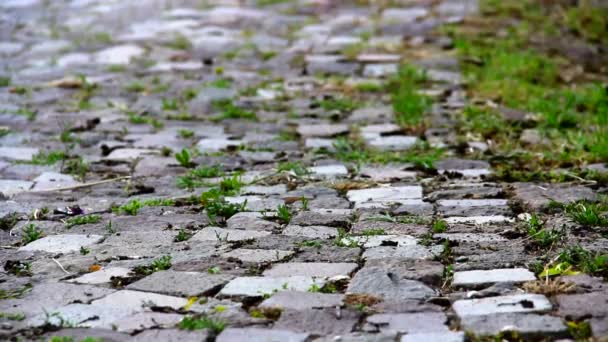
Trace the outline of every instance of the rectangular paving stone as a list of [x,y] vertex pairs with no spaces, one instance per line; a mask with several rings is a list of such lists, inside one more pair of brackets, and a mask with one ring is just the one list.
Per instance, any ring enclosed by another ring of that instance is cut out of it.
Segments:
[[359,266],[355,263],[307,263],[290,262],[286,263],[273,264],[272,268],[268,269],[263,272],[263,276],[276,277],[292,276],[296,275],[300,276],[321,277],[348,276]]
[[565,324],[559,317],[529,313],[502,313],[496,314],[477,316],[467,316],[462,318],[460,322],[463,330],[472,332],[478,336],[494,336],[504,331],[515,331],[524,339],[550,338],[568,337],[568,330]]
[[430,260],[440,255],[443,250],[443,245],[429,246],[430,247],[419,245],[407,245],[403,246],[381,246],[369,248],[363,253],[362,258],[366,260],[391,259],[394,258],[420,260]]
[[20,251],[42,251],[52,253],[68,253],[78,251],[82,247],[90,246],[98,243],[103,240],[103,236],[99,235],[62,234],[58,235],[51,235],[31,242],[24,246],[19,248]]
[[304,342],[308,340],[310,335],[309,333],[294,332],[289,330],[277,329],[249,328],[227,328],[216,338],[216,342],[240,342],[244,341],[261,342],[277,341],[286,342]]
[[251,249],[239,248],[226,253],[222,253],[221,257],[226,258],[231,258],[239,260],[243,262],[256,263],[275,262],[280,261],[285,258],[293,254],[293,251],[272,250],[258,249]]
[[305,226],[314,225],[324,226],[341,227],[345,227],[350,224],[350,220],[351,214],[349,210],[342,214],[339,210],[334,210],[330,212],[318,210],[313,210],[311,211],[302,211],[298,213],[290,220],[290,224],[295,225]]
[[342,307],[344,295],[342,294],[330,294],[314,292],[290,291],[281,291],[264,300],[259,306],[261,308],[275,308],[277,307],[285,309],[301,310],[317,308],[332,307]]
[[33,156],[39,153],[39,148],[23,147],[0,146],[0,159],[14,160],[19,161],[31,161]]
[[283,235],[292,236],[300,236],[305,237],[311,239],[329,239],[334,237],[338,235],[338,229],[333,227],[317,226],[308,226],[288,225],[282,232]]
[[408,279],[404,279],[394,274],[388,270],[378,267],[365,267],[358,271],[350,282],[348,287],[345,293],[367,294],[383,298],[387,300],[401,301],[411,299],[423,299],[436,295],[435,291],[421,282]]
[[535,294],[518,294],[516,295],[510,295],[477,299],[459,300],[455,302],[452,307],[459,317],[487,315],[501,313],[515,313],[538,312],[544,312],[552,309],[552,305],[548,299],[543,295]]
[[467,287],[472,288],[489,284],[509,282],[514,283],[518,283],[536,280],[535,274],[524,268],[515,268],[513,269],[476,270],[468,271],[455,272],[452,283],[453,287]]
[[589,316],[598,317],[608,316],[608,290],[578,294],[562,294],[555,297],[559,308],[558,314],[569,319],[578,320]]
[[243,230],[231,229],[227,229],[216,227],[206,227],[198,232],[189,239],[189,241],[219,241],[217,242],[228,241],[232,242],[235,241],[243,241],[252,240],[261,237],[266,236],[272,233],[268,231]]
[[280,329],[291,329],[295,331],[310,333],[316,335],[338,335],[348,333],[352,331],[359,321],[361,312],[348,309],[337,310],[334,308],[324,308],[322,309],[292,310],[287,309],[283,311],[279,319],[273,326]]
[[188,299],[177,297],[159,294],[129,290],[121,290],[91,302],[91,306],[113,307],[117,307],[127,311],[136,312],[143,311],[146,304],[154,304],[154,306],[169,307],[176,310],[184,306],[188,303]]
[[297,129],[297,133],[304,137],[321,137],[325,138],[332,137],[338,135],[347,133],[349,130],[349,126],[345,124],[314,124],[312,125],[299,125]]
[[366,323],[375,326],[382,332],[391,332],[408,333],[448,332],[447,317],[443,312],[421,312],[419,313],[395,313],[377,314],[367,317]]
[[399,187],[388,187],[354,190],[347,191],[347,197],[349,201],[354,202],[399,202],[403,200],[414,199],[422,199],[422,186],[401,186]]
[[418,333],[406,334],[401,337],[400,342],[418,342],[422,341],[427,342],[465,342],[465,332],[451,332],[440,332]]
[[219,297],[261,297],[281,291],[307,291],[315,284],[323,287],[324,281],[305,276],[290,276],[288,277],[239,277],[229,282],[219,293]]
[[126,277],[131,271],[130,269],[121,267],[105,267],[98,271],[85,274],[77,278],[71,279],[67,281],[70,282],[82,284],[101,284],[110,283],[112,277]]
[[497,223],[512,222],[516,221],[512,218],[501,215],[493,215],[491,216],[472,216],[468,217],[454,216],[445,218],[446,223],[465,223],[479,225],[485,225],[483,224]]
[[198,272],[179,272],[170,270],[156,272],[140,280],[128,285],[126,289],[165,294],[174,296],[189,297],[212,294],[235,277],[227,274],[213,274]]
[[320,177],[333,177],[344,176],[348,175],[348,169],[342,164],[333,165],[315,166],[310,168],[311,173],[315,176]]

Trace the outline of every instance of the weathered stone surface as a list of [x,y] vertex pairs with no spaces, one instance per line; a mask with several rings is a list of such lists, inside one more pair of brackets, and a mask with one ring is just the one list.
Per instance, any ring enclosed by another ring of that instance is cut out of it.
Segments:
[[290,276],[286,277],[241,277],[231,280],[218,294],[224,297],[261,297],[265,295],[269,295],[281,291],[307,291],[315,284],[322,286],[324,282],[305,276]]
[[217,337],[216,342],[237,342],[245,340],[271,341],[305,342],[309,337],[309,333],[299,333],[294,331],[279,329],[246,328],[245,328],[227,328]]
[[256,263],[275,262],[280,261],[285,258],[293,254],[293,251],[270,250],[256,249],[249,249],[239,248],[226,253],[222,254],[222,258],[235,259],[239,260],[243,262]]
[[300,276],[321,277],[348,276],[359,266],[355,263],[303,263],[290,262],[286,263],[282,263],[273,265],[272,268],[266,270],[263,274],[264,276],[275,277],[282,277],[296,275]]
[[256,230],[265,231],[271,231],[278,228],[280,226],[277,223],[263,219],[263,215],[261,213],[251,212],[240,212],[230,218],[226,221],[227,228],[232,229]]
[[367,324],[373,326],[381,332],[397,332],[406,334],[415,333],[442,332],[448,332],[447,319],[446,314],[439,312],[422,312],[418,313],[403,313],[377,314],[369,316],[366,320]]
[[60,235],[54,235],[41,238],[30,243],[20,248],[21,251],[42,251],[52,253],[68,253],[80,250],[81,247],[87,247],[96,244],[103,240],[103,236],[97,235],[87,235],[65,234]]
[[591,189],[581,185],[567,184],[543,184],[521,183],[515,183],[510,185],[514,194],[514,199],[521,202],[528,210],[538,210],[546,208],[552,200],[562,203],[568,203],[583,200],[596,201],[597,195]]
[[15,194],[26,191],[30,189],[34,183],[33,182],[17,180],[8,180],[0,179],[0,197],[5,197],[7,198]]
[[368,294],[384,298],[386,300],[397,300],[420,299],[424,299],[435,295],[435,291],[431,288],[418,281],[403,278],[404,275],[395,274],[385,269],[378,267],[364,267],[358,272],[354,276],[347,289],[347,293],[351,293]]
[[116,332],[109,329],[100,329],[92,328],[94,329],[84,328],[63,328],[63,329],[46,333],[41,337],[46,340],[55,337],[60,338],[65,337],[66,339],[70,338],[74,340],[79,341],[88,338],[93,338],[103,340],[101,341],[116,342],[131,341],[131,336],[125,333]]
[[453,308],[457,315],[462,318],[468,316],[479,316],[502,313],[515,313],[538,312],[545,312],[552,309],[552,305],[546,297],[542,295],[532,294],[519,294],[514,295],[465,300],[458,300],[453,304]]
[[229,242],[238,241],[243,241],[250,240],[269,235],[271,233],[264,231],[244,230],[230,229],[226,229],[215,227],[208,227],[200,231],[190,238],[191,241],[214,241],[218,242],[231,241]]
[[154,304],[154,306],[165,307],[169,307],[176,310],[184,306],[188,303],[187,299],[183,298],[152,293],[128,290],[120,290],[104,297],[93,301],[90,305],[108,308],[119,308],[125,311],[137,312],[142,311],[146,305]]
[[89,273],[73,279],[69,280],[69,282],[84,284],[90,284],[94,285],[99,284],[109,284],[112,277],[124,277],[128,275],[131,271],[130,269],[121,267],[106,267],[98,271]]
[[549,315],[510,313],[495,314],[480,316],[469,316],[461,318],[461,323],[463,328],[474,333],[479,336],[493,336],[503,331],[509,330],[518,332],[523,338],[544,338],[549,337],[554,338],[567,337],[567,328],[560,318]]
[[342,306],[344,295],[340,294],[329,294],[313,292],[289,291],[281,291],[264,300],[259,306],[261,308],[275,308],[277,307],[286,309],[301,310],[311,309],[315,308],[336,307]]
[[338,235],[338,230],[332,227],[318,226],[307,226],[289,225],[283,230],[283,234],[290,236],[301,236],[306,238],[317,239],[328,239],[334,237]]
[[401,187],[394,187],[378,188],[358,190],[351,190],[347,193],[347,197],[350,201],[363,203],[364,202],[388,202],[405,203],[409,200],[422,198],[422,188],[419,186],[405,186]]
[[175,296],[190,297],[208,295],[217,290],[234,278],[234,276],[221,274],[213,274],[194,272],[178,272],[169,270],[156,272],[138,281],[127,286],[127,289],[158,293]]
[[134,336],[131,341],[141,342],[154,341],[179,342],[196,342],[205,341],[208,337],[208,330],[202,330],[190,331],[175,329],[155,329],[153,330],[147,330],[140,333]]
[[337,335],[351,332],[358,321],[361,314],[358,312],[346,309],[340,310],[339,315],[335,308],[326,308],[324,309],[290,310],[284,310],[279,320],[273,325],[280,329],[291,329],[295,331],[304,332],[319,335],[328,335],[332,334]]
[[414,333],[405,335],[401,337],[400,342],[413,342],[417,341],[434,342],[465,342],[465,336],[464,332],[431,332],[429,333]]
[[368,260],[365,265],[365,268],[370,267],[380,268],[385,270],[395,276],[402,279],[408,279],[417,280],[427,284],[438,286],[442,285],[444,268],[443,264],[437,261],[423,260],[417,260],[394,258],[396,259],[382,259]]
[[39,153],[38,148],[20,147],[0,146],[0,159],[12,160],[23,161],[28,161],[32,160],[32,157]]
[[442,245],[438,245],[427,247],[420,245],[407,245],[405,246],[399,246],[395,247],[391,246],[382,246],[369,248],[363,253],[362,258],[368,260],[372,260],[393,258],[419,260],[430,260],[441,254],[443,247]]
[[330,213],[326,213],[318,211],[302,211],[295,216],[291,219],[290,224],[304,226],[312,225],[317,226],[345,227],[349,225],[350,221],[350,214]]
[[28,293],[27,290],[22,298],[6,299],[2,301],[2,305],[5,309],[4,311],[17,313],[18,312],[24,313],[28,317],[44,313],[44,311],[53,311],[69,303],[78,302],[86,303],[110,294],[116,291],[109,289],[86,285],[80,285],[64,283],[47,282],[39,284],[35,284]]
[[596,317],[608,316],[608,292],[595,292],[584,294],[574,294],[570,295],[566,294],[557,296],[556,299],[559,310],[558,312],[560,316],[565,317],[569,319],[576,320],[591,316]]
[[518,283],[535,280],[535,274],[523,268],[518,268],[516,269],[501,269],[489,270],[469,271],[455,272],[453,277],[452,286],[457,287],[474,287],[503,282],[509,282]]

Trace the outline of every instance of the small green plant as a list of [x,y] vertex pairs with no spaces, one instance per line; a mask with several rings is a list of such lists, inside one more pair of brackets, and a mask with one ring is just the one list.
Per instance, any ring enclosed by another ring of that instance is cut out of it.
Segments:
[[230,79],[224,78],[219,78],[213,81],[206,84],[211,87],[227,89],[231,87],[232,86],[232,82]]
[[13,274],[17,276],[32,276],[32,266],[31,262],[17,261],[9,260],[5,262],[4,268],[8,273]]
[[302,210],[304,211],[308,211],[309,209],[309,199],[303,196],[300,199],[302,206]]
[[220,191],[224,194],[229,195],[234,195],[238,193],[243,185],[244,185],[241,180],[240,175],[234,175],[231,177],[227,177],[222,179],[219,184]]
[[560,253],[557,262],[564,262],[585,273],[592,275],[608,278],[608,254],[595,253],[585,249],[578,245],[569,247]]
[[214,266],[210,268],[206,271],[210,274],[218,274],[222,271],[221,270],[218,266]]
[[536,214],[533,214],[528,222],[527,231],[528,235],[533,243],[542,248],[548,248],[552,246],[563,238],[565,234],[564,230],[550,229],[545,229],[544,224]]
[[150,117],[145,115],[140,115],[133,112],[129,112],[127,113],[129,121],[129,122],[133,124],[148,124],[152,126],[157,129],[161,129],[164,125],[162,122],[155,118]]
[[178,111],[179,109],[179,101],[176,99],[169,98],[165,98],[163,99],[162,100],[162,110],[167,111]]
[[218,217],[229,218],[237,213],[242,211],[246,208],[247,202],[241,204],[229,203],[223,198],[222,193],[217,189],[215,188],[202,193],[200,197],[200,202],[205,209],[209,218],[213,221]]
[[194,135],[194,131],[185,129],[180,129],[178,132],[178,133],[181,138],[188,139],[193,137]]
[[358,103],[349,98],[330,98],[328,99],[324,99],[320,101],[315,102],[314,106],[316,105],[327,111],[351,112],[362,105]]
[[147,207],[147,206],[151,207],[162,206],[174,206],[175,204],[175,200],[171,199],[164,199],[159,198],[155,199],[148,199],[143,201],[142,203],[142,207]]
[[211,121],[220,121],[226,119],[245,119],[253,121],[258,121],[257,115],[253,112],[244,109],[240,107],[235,105],[231,100],[218,100],[213,103],[213,108],[221,112],[218,116],[212,117]]
[[282,223],[289,223],[290,220],[292,215],[289,209],[286,205],[282,204],[284,205],[279,205],[277,208],[277,216]]
[[141,82],[137,81],[133,81],[135,82],[132,82],[126,86],[125,85],[125,90],[129,92],[132,92],[137,93],[142,92],[146,90],[146,86]]
[[304,176],[310,174],[311,172],[307,167],[300,162],[298,161],[290,161],[286,162],[282,162],[278,164],[277,169],[278,172],[283,172],[288,171],[286,172],[292,171],[295,175],[300,176]]
[[175,238],[176,243],[177,242],[181,242],[186,241],[192,237],[192,234],[187,231],[181,228]]
[[149,275],[155,272],[164,270],[168,270],[172,265],[171,260],[172,260],[171,256],[162,256],[154,260],[151,264],[142,266],[138,266],[133,269],[134,273],[142,275]]
[[319,286],[319,285],[315,283],[314,282],[308,290],[308,292],[319,293],[336,293],[337,289],[335,285],[331,283],[328,283],[323,286]]
[[80,251],[81,256],[82,255],[86,255],[90,253],[90,249],[87,248],[83,246],[81,246],[79,251]]
[[359,91],[360,92],[364,92],[371,93],[380,92],[384,90],[385,86],[382,84],[371,82],[365,82],[363,83],[359,83],[355,85],[355,90]]
[[102,220],[100,215],[93,214],[91,215],[76,216],[66,220],[66,224],[67,228],[70,228],[77,225],[92,224],[98,223]]
[[225,328],[226,324],[223,322],[207,317],[200,317],[186,316],[178,323],[177,328],[184,330],[196,330],[207,329],[217,334],[221,332]]
[[190,171],[190,175],[197,178],[210,178],[219,177],[223,175],[224,174],[220,165],[216,165],[212,166],[200,166]]
[[170,41],[167,45],[168,47],[179,50],[188,50],[192,48],[192,44],[189,39],[184,36],[180,34],[177,35],[176,34],[172,41]]
[[216,165],[211,167],[205,166],[200,166],[195,169],[189,171],[186,175],[178,177],[176,183],[178,187],[182,188],[193,189],[197,187],[206,186],[210,186],[210,184],[202,179],[219,177],[224,175],[220,165]]
[[131,216],[137,215],[138,211],[144,206],[140,200],[134,199],[123,205],[118,207],[113,207],[113,212],[121,214],[133,215]]
[[9,320],[16,321],[22,321],[27,317],[22,313],[12,313],[0,312],[0,319],[4,318]]
[[0,300],[9,299],[16,299],[21,298],[32,290],[32,286],[31,284],[27,284],[22,287],[15,289],[0,289]]
[[572,338],[573,338],[577,341],[583,341],[587,340],[592,337],[592,331],[590,323],[585,321],[576,322],[574,321],[568,321],[567,324],[568,331]]
[[361,231],[360,235],[365,236],[386,235],[386,231],[385,230],[380,228],[375,229],[371,228],[373,229],[365,229]]
[[41,152],[33,156],[30,163],[34,165],[52,165],[67,158],[66,154],[62,151],[51,151],[47,153]]
[[412,127],[420,125],[423,121],[424,115],[429,109],[431,105],[431,101],[429,97],[418,93],[418,84],[425,81],[425,75],[409,65],[403,65],[399,70],[397,75],[390,80],[388,87],[392,94],[393,108],[396,116],[396,120],[399,125],[406,127]]
[[568,216],[577,222],[585,226],[595,226],[608,227],[608,214],[604,213],[608,210],[608,206],[603,203],[576,202],[565,206],[565,210]]
[[448,225],[446,221],[444,220],[435,220],[432,225],[432,229],[431,227],[433,233],[443,233],[447,231],[448,229]]
[[191,155],[187,148],[186,150],[185,148],[180,152],[175,153],[175,157],[181,166],[188,168],[190,168],[194,165],[191,160]]
[[43,234],[43,232],[37,228],[34,224],[27,224],[22,230],[22,244],[25,245],[41,238]]
[[109,234],[113,234],[117,232],[116,231],[113,227],[111,219],[106,225],[106,230]]
[[334,245],[338,246],[339,247],[348,247],[350,248],[359,247],[359,243],[357,240],[353,239],[351,235],[346,232],[343,228],[338,228],[338,234],[334,240]]
[[1,76],[0,79],[0,87],[6,87],[10,86],[11,82],[11,78],[6,76]]

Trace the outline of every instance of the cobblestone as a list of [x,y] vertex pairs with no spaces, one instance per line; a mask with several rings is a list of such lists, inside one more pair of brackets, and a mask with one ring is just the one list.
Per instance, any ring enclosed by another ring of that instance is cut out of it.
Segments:
[[[102,339],[106,341],[466,341],[465,333],[493,339],[509,330],[526,339],[576,339],[573,328],[590,326],[590,337],[608,337],[607,247],[605,198],[607,169],[600,158],[584,159],[581,170],[570,168],[574,141],[560,142],[559,170],[562,178],[512,172],[513,155],[540,155],[556,146],[549,140],[558,128],[540,120],[535,110],[508,108],[509,95],[480,100],[470,91],[478,80],[465,73],[470,65],[484,65],[485,59],[460,58],[452,29],[489,15],[477,0],[363,1],[309,0],[118,1],[114,0],[0,0],[0,262],[0,340]],[[593,106],[574,95],[559,106],[589,107],[600,113],[605,95],[598,91]],[[566,71],[602,82],[604,77],[560,65],[559,80],[567,79]],[[498,116],[481,120],[474,111],[481,103]],[[514,143],[508,155],[497,153],[496,143],[503,140]],[[420,108],[424,119],[414,125],[406,122]],[[516,127],[504,136],[496,132],[505,123]],[[581,150],[591,151],[595,144],[585,141]],[[518,144],[543,151],[520,151]],[[476,124],[484,133],[467,131]],[[478,37],[487,37],[480,23]],[[553,69],[538,61],[542,70]]]

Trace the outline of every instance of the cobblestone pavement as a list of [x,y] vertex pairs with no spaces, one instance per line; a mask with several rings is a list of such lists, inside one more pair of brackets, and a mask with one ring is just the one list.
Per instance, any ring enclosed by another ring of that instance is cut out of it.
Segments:
[[[608,336],[608,293],[604,279],[557,269],[569,264],[544,259],[545,271],[562,277],[539,276],[539,248],[555,237],[590,253],[607,251],[608,240],[599,233],[576,234],[581,226],[563,211],[550,211],[559,203],[597,200],[601,190],[584,182],[560,184],[507,183],[492,181],[493,170],[487,161],[463,159],[464,151],[488,149],[484,142],[454,141],[450,117],[468,103],[452,40],[436,29],[444,23],[457,24],[478,10],[476,0],[393,1],[382,4],[351,1],[233,1],[143,0],[3,0],[0,4],[0,69],[4,75],[0,92],[0,216],[1,220],[0,335],[8,339],[75,341],[462,341],[514,331],[523,339],[572,339],[584,325],[595,337]],[[421,132],[404,131],[394,119],[390,95],[379,90],[405,60],[426,71],[427,83],[422,92],[432,98],[431,125]],[[403,152],[444,147],[445,153],[430,166],[424,159],[383,164],[363,153]],[[535,228],[533,212],[549,209],[538,233],[522,233],[521,226]],[[361,141],[354,149],[348,139]]]

